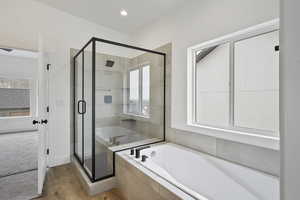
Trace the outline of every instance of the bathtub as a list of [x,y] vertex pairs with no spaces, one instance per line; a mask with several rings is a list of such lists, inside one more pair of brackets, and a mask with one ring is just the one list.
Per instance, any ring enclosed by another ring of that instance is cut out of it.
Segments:
[[127,159],[145,169],[144,173],[148,172],[155,175],[169,184],[176,187],[179,192],[183,192],[189,196],[189,198],[183,196],[182,199],[211,200],[279,200],[279,181],[277,177],[274,177],[255,170],[225,161],[209,155],[197,152],[181,146],[170,143],[164,143],[166,144],[157,145],[141,151],[141,155],[145,155],[148,157],[145,162],[141,162],[141,160],[129,155],[129,151],[123,152],[123,158]]
[[115,141],[118,145],[120,144],[124,144],[133,142],[146,139],[146,137],[142,135],[141,135],[136,132],[132,130],[117,126],[108,126],[106,127],[96,128],[96,132],[95,137],[96,135],[96,141],[103,144],[107,146],[115,145],[117,144],[113,144],[113,138],[115,138],[114,143]]

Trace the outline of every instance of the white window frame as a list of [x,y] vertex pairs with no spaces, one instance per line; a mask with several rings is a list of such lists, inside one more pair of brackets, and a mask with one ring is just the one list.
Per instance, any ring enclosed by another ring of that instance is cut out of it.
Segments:
[[[125,110],[125,114],[139,117],[146,118],[146,119],[150,118],[150,110],[148,115],[143,114],[142,112],[142,108],[143,104],[142,105],[143,91],[143,68],[149,66],[150,69],[151,67],[149,63],[144,63],[129,69],[127,73],[127,85],[128,91],[127,98],[127,102],[126,106],[124,110]],[[138,113],[130,112],[128,111],[130,92],[130,72],[134,71],[137,70],[138,70],[139,74],[139,89],[138,87],[139,93],[139,99],[138,101],[139,111]],[[149,86],[149,93],[150,91],[150,84]]]
[[[279,30],[279,21],[280,20],[276,19],[271,21],[248,28],[210,41],[205,42],[201,44],[190,47],[187,51],[187,120],[186,124],[189,131],[191,131],[228,140],[259,146],[267,148],[275,149],[279,149],[279,137],[270,136],[265,132],[261,130],[257,130],[249,128],[227,127],[221,127],[211,126],[195,123],[195,115],[196,117],[195,108],[195,83],[196,79],[195,66],[195,54],[199,49],[203,49],[218,45],[229,43],[231,47],[230,48],[231,53],[230,76],[231,76],[230,81],[235,77],[232,76],[233,70],[232,72],[233,53],[234,47],[233,49],[234,42],[275,31]],[[233,124],[233,101],[234,95],[232,91],[230,94],[230,124]],[[231,89],[233,87],[231,81],[230,85]]]

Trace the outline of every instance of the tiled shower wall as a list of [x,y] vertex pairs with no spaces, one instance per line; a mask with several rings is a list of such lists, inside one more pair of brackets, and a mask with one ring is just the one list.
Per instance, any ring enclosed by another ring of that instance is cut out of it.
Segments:
[[[144,53],[131,58],[105,54],[100,53],[96,53],[96,89],[95,93],[96,97],[96,128],[110,126],[121,126],[135,131],[149,138],[163,138],[163,70],[163,57],[159,55],[147,53]],[[146,118],[124,114],[123,112],[124,102],[124,98],[126,98],[126,88],[124,88],[126,80],[126,76],[123,75],[127,73],[130,68],[134,67],[146,63],[152,66],[150,70],[150,102],[151,106],[150,110],[151,114],[150,118]],[[115,61],[113,67],[104,66],[107,60]],[[112,103],[105,103],[104,96],[112,96]],[[70,53],[72,57],[79,51],[75,49],[71,49]],[[73,60],[71,60],[71,67],[72,79],[73,77]],[[73,121],[73,107],[71,107],[71,115]],[[71,125],[71,130],[73,133],[73,125]],[[70,83],[73,85],[73,78]],[[73,152],[73,147],[71,147],[71,152]],[[89,58],[91,56],[85,56]]]
[[[162,56],[149,53],[145,53],[131,58],[122,57],[111,55],[97,53],[96,58],[96,127],[111,126],[121,126],[132,130],[149,138],[162,138],[163,134],[163,92],[163,58]],[[127,89],[123,87],[126,86],[125,82],[127,81],[125,74],[132,68],[143,65],[144,64],[150,64],[150,109],[151,117],[147,118],[125,114],[123,113],[124,101],[127,95]],[[104,96],[112,96],[112,103],[104,103]],[[115,61],[113,67],[106,67],[105,64],[107,60]]]
[[131,58],[128,66],[125,71],[128,71],[132,68],[136,68],[137,66],[141,66],[150,65],[150,114],[149,118],[144,117],[130,116],[126,116],[135,120],[135,126],[132,126],[132,129],[145,136],[148,138],[156,138],[163,139],[163,99],[164,95],[163,84],[164,76],[163,71],[163,67],[164,63],[163,56],[151,53],[145,53]]
[[[96,127],[111,126],[118,126],[120,123],[120,115],[123,111],[123,76],[125,68],[129,64],[129,59],[124,57],[110,55],[106,54],[96,53],[96,89],[95,93],[96,97]],[[105,66],[107,60],[115,62],[112,67]],[[105,98],[109,98],[106,101]],[[111,103],[109,100],[111,97]]]
[[199,151],[207,153],[222,159],[226,160],[261,171],[277,176],[279,176],[280,166],[280,160],[279,151],[259,147],[225,140],[196,133],[179,130],[171,128],[170,118],[171,116],[171,82],[172,76],[171,72],[172,64],[172,44],[169,43],[155,50],[165,52],[167,55],[166,72],[167,70],[166,83],[167,81],[166,96],[166,137],[167,141],[179,144]]

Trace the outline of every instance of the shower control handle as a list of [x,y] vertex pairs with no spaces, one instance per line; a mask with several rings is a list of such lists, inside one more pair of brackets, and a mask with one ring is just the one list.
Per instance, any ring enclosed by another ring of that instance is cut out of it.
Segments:
[[135,158],[140,158],[140,151],[144,149],[150,148],[150,146],[142,146],[144,147],[137,148],[135,151]]
[[132,149],[134,148],[130,149],[130,155],[134,155],[134,149]]

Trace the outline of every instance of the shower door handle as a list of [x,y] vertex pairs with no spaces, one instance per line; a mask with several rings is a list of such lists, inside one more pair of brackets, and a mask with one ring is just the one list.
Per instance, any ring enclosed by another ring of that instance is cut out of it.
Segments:
[[79,100],[77,104],[77,110],[79,114],[84,114],[80,112],[80,103],[82,103],[82,100]]
[[83,100],[79,100],[77,105],[77,109],[79,114],[85,114],[86,112],[86,102]]
[[83,110],[82,114],[85,114],[86,112],[86,101],[83,100],[82,103],[82,109],[83,107],[82,111]]

